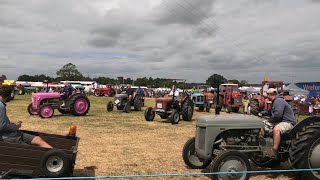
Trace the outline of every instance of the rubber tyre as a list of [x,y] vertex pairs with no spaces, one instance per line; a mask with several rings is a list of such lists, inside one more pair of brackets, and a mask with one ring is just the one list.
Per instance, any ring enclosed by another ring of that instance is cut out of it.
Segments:
[[192,101],[190,100],[186,100],[183,105],[182,108],[182,119],[185,121],[191,121],[192,119],[193,114],[194,110]]
[[[247,157],[242,153],[238,151],[224,151],[222,152],[214,158],[210,168],[210,173],[221,172],[228,172],[228,170],[222,170],[220,169],[224,164],[228,160],[237,159],[235,160],[241,161],[241,164],[246,166],[246,168],[240,169],[239,170],[237,169],[238,172],[245,171],[250,171],[251,169],[250,163]],[[234,180],[249,180],[250,176],[251,175],[247,173],[245,174],[234,174]],[[223,174],[217,175],[213,174],[211,177],[212,180],[226,179],[222,177],[224,176],[228,177],[229,180],[231,180],[230,174]]]
[[[317,122],[316,122],[302,128],[302,131],[296,134],[296,138],[292,140],[291,145],[289,149],[289,161],[292,167],[298,169],[307,169],[311,168],[309,164],[309,154],[311,149],[314,142],[319,141],[320,133],[320,122]],[[305,171],[303,172],[298,173],[298,179],[320,179],[320,172]],[[319,117],[310,117],[313,118],[317,118],[318,120],[319,121]],[[317,173],[317,177],[312,173]]]
[[257,116],[259,112],[259,102],[256,100],[251,100],[249,103],[250,109],[250,113]]
[[232,109],[230,104],[228,104],[225,108],[225,112],[227,113],[231,113]]
[[155,116],[155,112],[153,111],[152,107],[148,107],[145,111],[144,116],[146,121],[153,121]]
[[130,102],[129,102],[125,105],[124,110],[126,113],[130,113],[131,109],[131,105]]
[[[46,152],[45,152],[41,158],[40,163],[40,169],[43,174],[47,177],[51,178],[66,177],[71,175],[72,169],[72,164],[70,159],[67,154],[63,151],[58,149],[51,149]],[[55,164],[56,163],[58,164],[52,166],[55,166],[50,168],[49,165],[52,165],[52,162]],[[55,168],[58,168],[58,170],[55,170]],[[58,166],[61,165],[62,163],[62,167]],[[60,161],[60,163],[60,165],[58,161]]]
[[[40,106],[39,111],[38,113],[41,118],[51,118],[53,116],[54,112],[54,110],[52,106],[43,104],[43,105]],[[45,108],[49,108],[47,110],[51,111],[51,113],[47,114],[48,115],[44,114]]]
[[28,113],[31,115],[38,115],[38,111],[32,111],[32,103],[30,103],[27,108]]
[[117,110],[123,110],[125,106],[121,105],[122,106],[116,106],[117,108]]
[[210,112],[211,106],[212,105],[208,104],[206,106],[206,112]]
[[203,106],[201,106],[197,109],[199,109],[199,111],[204,111],[205,107]]
[[172,112],[169,118],[170,122],[173,124],[178,124],[180,120],[180,113],[176,110],[172,110]]
[[25,86],[18,86],[19,94],[20,95],[25,95],[26,91],[24,87]]
[[135,98],[134,101],[134,110],[137,111],[141,111],[142,104],[140,99],[139,98]]
[[203,161],[203,162],[200,161],[195,154],[195,137],[191,138],[185,143],[185,144],[182,151],[182,156],[185,163],[189,168],[194,169],[203,169],[207,167],[211,162],[212,161],[211,159]]
[[[90,109],[90,102],[88,98],[85,94],[75,94],[77,95],[73,95],[70,99],[70,106],[69,108],[72,115],[77,116],[83,116],[87,114]],[[82,99],[81,98],[86,102],[87,106],[87,107],[84,111],[80,112],[77,112],[75,108],[75,104],[78,99]]]
[[109,101],[106,106],[107,113],[108,112],[113,111],[114,106],[112,102],[113,101]]
[[164,114],[159,114],[161,118],[162,119],[166,119],[170,116],[169,115],[168,113],[162,113]]

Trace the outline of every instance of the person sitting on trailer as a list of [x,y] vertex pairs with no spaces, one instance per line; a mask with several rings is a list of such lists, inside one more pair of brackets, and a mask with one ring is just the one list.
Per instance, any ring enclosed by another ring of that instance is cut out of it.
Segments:
[[10,96],[12,90],[10,86],[6,85],[1,85],[0,88],[0,141],[6,142],[17,143],[24,143],[38,146],[46,148],[53,148],[49,144],[44,141],[41,137],[25,133],[19,130],[21,128],[22,122],[20,121],[17,123],[11,123],[7,115],[6,108],[6,103],[5,103]]

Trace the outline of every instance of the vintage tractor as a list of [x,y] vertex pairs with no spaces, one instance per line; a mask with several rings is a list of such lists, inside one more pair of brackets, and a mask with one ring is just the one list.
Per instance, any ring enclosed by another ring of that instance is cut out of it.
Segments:
[[[180,120],[180,116],[181,114],[183,120],[186,121],[191,121],[192,119],[194,109],[194,105],[192,100],[191,99],[191,93],[187,92],[184,87],[183,90],[181,94],[180,95],[179,100],[176,100],[174,96],[166,95],[164,97],[156,98],[155,107],[155,109],[151,107],[148,107],[145,111],[144,115],[146,121],[153,121],[156,113],[157,114],[163,119],[167,119],[169,117],[170,122],[173,124],[177,124]],[[185,81],[184,79],[183,84]]]
[[270,87],[277,89],[278,93],[284,96],[282,97],[292,106],[295,113],[296,113],[296,109],[297,109],[293,100],[293,96],[288,95],[288,93],[284,93],[283,86],[283,81],[274,81],[264,80],[266,81],[262,81],[262,88],[260,94],[254,95],[253,96],[250,100],[250,104],[249,102],[250,108],[250,112],[255,115],[256,115],[261,111],[270,109],[271,105],[271,101],[268,100],[266,94],[267,89]]
[[39,136],[45,141],[53,147],[53,149],[48,149],[33,145],[18,143],[11,143],[0,141],[0,145],[1,149],[0,154],[0,179],[8,179],[15,178],[13,179],[38,178],[55,178],[72,176],[76,160],[78,150],[79,139],[76,135],[76,126],[70,126],[68,135],[60,135],[36,132],[32,131],[27,131],[23,130],[23,132],[37,136]]
[[[83,93],[74,93],[64,100],[62,99],[62,94],[57,92],[44,92],[42,93],[34,93],[32,96],[32,101],[33,102],[28,105],[27,109],[30,115],[38,115],[42,118],[50,118],[52,117],[54,113],[54,109],[58,109],[59,112],[63,114],[71,114],[75,116],[83,116],[87,114],[90,108],[90,102],[87,96]],[[63,101],[65,101],[65,105],[61,106],[63,103]]]
[[[198,86],[198,92],[191,95],[192,100],[195,107],[198,107],[199,111],[204,111],[202,110],[206,109],[206,112],[210,112],[211,105],[213,104],[213,97],[214,97],[213,93],[211,93],[208,87],[203,85],[202,86]],[[204,87],[205,87],[205,89],[201,89]],[[203,92],[200,91],[203,90]]]
[[4,79],[3,81],[2,79],[2,84],[4,85],[8,85],[12,87],[12,91],[10,95],[10,96],[7,101],[9,101],[14,100],[15,96],[15,95],[18,91],[15,81],[16,80],[10,80]]
[[[307,118],[299,123],[289,132],[281,135],[281,141],[278,153],[276,159],[272,159],[266,156],[266,151],[271,149],[273,145],[272,133],[266,133],[265,137],[259,138],[260,129],[264,127],[263,118],[251,115],[232,115],[224,116],[218,115],[212,116],[203,116],[198,119],[196,126],[196,136],[188,140],[184,145],[182,153],[183,159],[187,166],[191,168],[205,168],[211,163],[210,172],[244,172],[239,174],[225,174],[213,175],[211,179],[223,179],[236,180],[241,179],[245,180],[249,179],[250,174],[246,172],[251,170],[249,159],[257,165],[262,167],[267,166],[271,167],[285,161],[289,161],[292,168],[299,169],[311,169],[320,168],[320,163],[319,159],[320,153],[320,117],[315,116]],[[297,175],[302,179],[320,179],[320,171],[303,171]]]
[[113,111],[115,105],[117,108],[117,110],[123,110],[127,113],[129,113],[131,111],[131,107],[134,107],[134,110],[137,111],[141,111],[141,110],[144,105],[144,97],[140,97],[135,94],[134,94],[132,99],[130,100],[129,101],[129,96],[126,94],[116,94],[114,97],[114,101],[109,101],[106,106],[106,109],[108,112]]
[[219,87],[219,93],[215,94],[214,98],[214,102],[216,102],[216,98],[219,96],[220,101],[219,102],[220,107],[225,109],[225,112],[229,113],[232,112],[238,112],[241,106],[243,105],[242,100],[242,96],[239,89],[238,84],[234,84],[228,83],[230,84],[221,84]]
[[109,86],[102,88],[98,88],[94,90],[94,95],[97,97],[102,96],[113,97],[116,93],[114,89],[110,86]]

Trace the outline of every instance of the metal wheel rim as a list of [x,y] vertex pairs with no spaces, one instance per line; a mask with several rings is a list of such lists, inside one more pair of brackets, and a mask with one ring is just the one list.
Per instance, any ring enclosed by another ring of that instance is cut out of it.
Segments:
[[49,106],[44,106],[41,110],[41,115],[46,118],[47,118],[51,116],[53,112],[52,108]]
[[[318,157],[319,159],[320,153],[320,138],[318,138],[312,145],[309,151],[308,158],[308,163],[309,167],[313,169],[314,168],[320,168],[320,163]],[[320,171],[311,171],[312,174],[319,179],[320,179]]]
[[79,98],[79,100],[78,98],[74,104],[75,107],[74,108],[77,113],[83,113],[87,110],[88,106],[87,101],[85,99],[81,98]]
[[47,170],[54,173],[58,172],[62,170],[64,164],[63,159],[58,156],[53,156],[49,158],[48,159],[46,162],[46,166]]
[[[238,172],[247,171],[248,169],[248,168],[245,163],[242,159],[235,156],[232,156],[227,158],[222,161],[218,168],[218,172]],[[245,180],[246,176],[245,172],[244,174],[222,174],[218,175],[219,179],[226,180]],[[240,165],[243,168],[239,168]]]
[[180,117],[179,113],[174,113],[173,115],[173,119],[175,123],[179,122],[179,117],[180,119],[179,115]]

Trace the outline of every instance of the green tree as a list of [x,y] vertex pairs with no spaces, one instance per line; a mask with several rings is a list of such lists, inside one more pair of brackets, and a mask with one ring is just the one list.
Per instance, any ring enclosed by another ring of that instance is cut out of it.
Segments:
[[225,83],[226,83],[227,80],[221,75],[217,74],[214,74],[210,76],[206,81],[206,83],[210,85],[215,88],[217,88],[220,84]]
[[84,79],[84,76],[79,72],[74,64],[70,63],[69,63],[65,65],[62,68],[56,72],[56,75],[60,78],[58,79],[68,80],[72,81],[72,80],[76,81],[80,81]]
[[244,86],[248,85],[248,81],[246,80],[242,80],[239,82],[239,86]]
[[232,79],[227,81],[230,82],[234,84],[239,84],[239,81],[235,79]]

